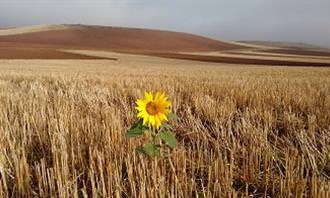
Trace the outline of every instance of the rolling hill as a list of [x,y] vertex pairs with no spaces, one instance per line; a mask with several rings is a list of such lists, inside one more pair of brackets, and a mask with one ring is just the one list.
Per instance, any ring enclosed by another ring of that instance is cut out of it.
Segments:
[[[0,29],[0,59],[107,59],[116,60],[116,57],[112,58],[92,55],[71,53],[70,50],[87,50],[116,52],[133,54],[198,61],[235,64],[252,65],[305,66],[330,66],[330,61],[326,60],[330,53],[325,51],[312,51],[308,48],[295,48],[281,44],[271,44],[256,42],[231,42],[217,40],[188,33],[158,30],[101,26],[73,25],[40,25],[34,26]],[[301,60],[304,56],[322,56],[322,61],[311,58],[311,61]],[[219,53],[216,55],[209,55],[204,53]],[[285,59],[279,60],[282,55]],[[276,56],[276,60],[271,58]]]
[[166,31],[131,28],[108,27],[98,26],[70,25],[63,25],[61,26],[46,26],[33,28],[25,28],[4,30],[0,31],[0,46],[12,47],[19,46],[39,47],[50,48],[66,48],[85,49],[106,50],[126,52],[162,52],[185,51],[208,51],[231,50],[241,48],[243,46],[211,39],[205,37],[184,33]]

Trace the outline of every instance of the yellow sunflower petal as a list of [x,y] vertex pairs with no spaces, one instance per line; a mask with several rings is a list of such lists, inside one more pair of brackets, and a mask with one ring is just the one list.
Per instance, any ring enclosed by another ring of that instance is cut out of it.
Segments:
[[155,124],[156,128],[160,128],[159,127],[161,124],[161,122],[158,116],[155,116]]
[[162,120],[168,121],[168,119],[166,115],[162,113],[162,114],[159,115],[159,116],[162,122]]
[[153,96],[151,92],[146,92],[144,93],[145,101],[152,101],[153,100]]
[[163,100],[167,100],[167,96],[166,98],[165,93],[161,93],[160,97],[162,101]]
[[143,125],[146,125],[149,119],[149,116],[147,115],[146,114],[143,118]]
[[143,105],[145,105],[145,103],[142,99],[138,99],[137,98],[136,103],[138,106]]
[[137,117],[141,118],[145,118],[143,117],[147,116],[147,113],[143,111],[142,111],[138,113]]
[[160,92],[156,92],[154,100],[157,101],[158,101],[160,96]]
[[155,126],[155,117],[153,116],[149,116],[149,123],[153,126]]

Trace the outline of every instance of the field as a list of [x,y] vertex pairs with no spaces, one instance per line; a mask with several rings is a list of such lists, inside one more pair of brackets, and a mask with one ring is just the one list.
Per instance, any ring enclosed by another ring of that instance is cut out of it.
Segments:
[[[42,25],[29,27],[0,29],[0,197],[200,197],[330,197],[330,57],[329,50],[310,45],[263,41],[243,42],[220,41],[190,34],[167,31],[127,28],[77,25]],[[172,103],[172,111],[178,115],[180,121],[172,123],[179,145],[173,150],[166,148],[161,157],[151,158],[136,153],[134,149],[147,138],[131,139],[127,138],[127,130],[136,120],[135,100],[142,97],[145,91],[165,91]]]
[[[0,60],[0,175],[0,197],[185,197],[330,197],[330,72],[329,68],[303,67],[236,66],[222,63],[210,63],[117,54],[118,61],[110,60]],[[166,92],[173,104],[172,110],[180,117],[179,123],[173,123],[179,146],[170,153],[158,158],[149,158],[135,153],[134,148],[142,139],[129,140],[126,136],[127,128],[137,119],[133,101],[142,96],[145,90],[157,91],[162,90]]]

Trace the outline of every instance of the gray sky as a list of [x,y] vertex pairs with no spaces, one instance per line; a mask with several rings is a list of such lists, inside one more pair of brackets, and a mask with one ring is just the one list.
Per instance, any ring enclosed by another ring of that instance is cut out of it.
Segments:
[[303,42],[312,43],[324,46],[330,46],[330,0],[0,0],[0,26],[17,26],[41,24],[92,24],[163,29],[195,33],[220,39],[237,40],[263,40],[284,41]]

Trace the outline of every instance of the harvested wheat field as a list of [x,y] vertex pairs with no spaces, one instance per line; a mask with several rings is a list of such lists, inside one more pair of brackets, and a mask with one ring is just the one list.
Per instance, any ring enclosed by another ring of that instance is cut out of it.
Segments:
[[[330,72],[329,68],[307,67],[290,67],[250,66],[200,62],[121,54],[110,54],[119,61],[107,60],[0,60],[0,175],[0,197],[248,197],[330,197]],[[126,135],[128,127],[136,120],[135,100],[141,97],[145,90],[155,91],[162,90],[166,92],[172,102],[172,110],[179,116],[179,122],[172,123],[178,140],[177,148],[159,157],[152,158],[135,153],[134,149],[144,138],[128,139]]]

